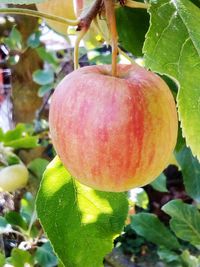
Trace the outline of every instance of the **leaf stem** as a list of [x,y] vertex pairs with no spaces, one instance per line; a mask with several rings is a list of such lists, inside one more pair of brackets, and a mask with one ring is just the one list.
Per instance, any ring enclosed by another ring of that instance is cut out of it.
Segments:
[[106,16],[108,23],[109,29],[111,34],[111,38],[112,56],[112,76],[117,76],[117,63],[118,45],[117,47],[118,41],[118,36],[116,24],[116,18],[115,14],[114,1],[112,0],[104,0],[105,8],[106,12]]
[[36,17],[43,18],[59,22],[65,24],[67,24],[71,26],[77,26],[80,22],[80,20],[72,20],[57,16],[33,10],[21,8],[0,8],[0,15],[1,13],[8,14],[15,14],[31,16]]
[[84,28],[80,31],[78,31],[77,36],[75,43],[74,50],[74,70],[77,70],[79,66],[79,46],[82,39],[87,32],[87,28]]

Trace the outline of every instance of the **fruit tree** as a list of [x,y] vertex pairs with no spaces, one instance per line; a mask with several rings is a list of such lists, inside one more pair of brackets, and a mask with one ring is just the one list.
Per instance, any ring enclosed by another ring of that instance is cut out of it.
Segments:
[[[51,254],[58,259],[53,265],[44,264],[44,257],[34,256],[34,249],[25,249],[32,265],[43,262],[44,266],[88,267],[114,266],[127,266],[110,261],[110,253],[115,245],[114,251],[125,251],[124,255],[133,255],[135,263],[139,263],[138,254],[142,257],[151,252],[158,260],[153,266],[161,261],[166,266],[200,266],[200,215],[199,211],[200,191],[200,14],[200,0],[39,0],[1,0],[0,14],[38,19],[39,26],[26,39],[22,37],[22,29],[13,26],[8,36],[2,38],[9,51],[9,63],[13,71],[14,81],[24,82],[23,75],[17,78],[15,65],[22,59],[32,66],[35,62],[35,53],[42,60],[36,63],[42,68],[31,71],[29,67],[24,67],[24,73],[39,86],[38,94],[42,99],[42,106],[36,112],[34,121],[25,126],[21,124],[7,133],[0,132],[2,155],[0,159],[0,190],[12,192],[27,186],[35,197],[35,209],[28,225],[23,224],[28,216],[7,215],[7,223],[18,222],[26,243],[30,241],[38,245],[41,236],[46,236],[53,248]],[[48,42],[43,42],[46,30],[53,40],[53,32],[64,44],[62,51],[54,47],[53,52],[48,50]],[[25,149],[34,149],[40,153],[35,162],[29,161]],[[33,51],[33,56],[26,57],[27,52]],[[33,182],[33,175],[39,178],[38,182]],[[10,261],[14,261],[14,253],[23,253],[14,251]],[[134,241],[129,243],[130,234]]]

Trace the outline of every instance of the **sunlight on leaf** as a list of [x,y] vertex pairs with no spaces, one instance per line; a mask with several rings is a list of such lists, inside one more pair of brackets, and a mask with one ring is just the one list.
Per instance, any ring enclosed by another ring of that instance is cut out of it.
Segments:
[[107,253],[111,251],[113,244],[113,238],[120,233],[126,219],[128,210],[128,203],[126,193],[112,193],[96,191],[81,184],[72,178],[70,174],[65,169],[57,156],[49,165],[44,174],[43,179],[37,198],[37,210],[38,216],[46,233],[52,244],[57,255],[66,266],[76,266],[99,267],[103,266],[103,258]]

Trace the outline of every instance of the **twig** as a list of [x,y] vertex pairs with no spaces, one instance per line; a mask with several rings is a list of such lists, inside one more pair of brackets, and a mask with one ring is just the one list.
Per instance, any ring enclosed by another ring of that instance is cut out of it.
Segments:
[[74,69],[76,70],[78,67],[78,61],[79,55],[78,57],[79,51],[79,46],[80,42],[84,36],[87,32],[93,19],[95,18],[100,11],[102,7],[103,3],[102,0],[96,0],[91,7],[87,13],[87,14],[82,17],[80,17],[80,21],[77,28],[78,34],[77,33],[77,38],[75,43],[74,52]]
[[36,17],[43,18],[59,22],[65,24],[67,24],[71,26],[77,26],[79,24],[80,20],[72,20],[57,16],[48,14],[46,13],[33,10],[21,8],[0,8],[0,15],[1,13],[8,14],[15,14],[31,16]]
[[87,29],[89,28],[92,21],[97,15],[100,11],[103,5],[103,0],[96,0],[91,7],[87,13],[87,14],[82,17],[80,17],[80,21],[78,25],[77,31],[79,31],[83,29]]
[[49,94],[39,109],[36,111],[35,116],[35,117],[38,122],[41,118],[42,113],[43,113],[46,106],[47,105],[50,98],[53,93],[54,90],[52,88]]

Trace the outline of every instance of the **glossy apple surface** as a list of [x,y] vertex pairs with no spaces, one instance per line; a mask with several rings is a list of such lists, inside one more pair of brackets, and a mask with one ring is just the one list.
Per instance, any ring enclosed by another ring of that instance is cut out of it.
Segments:
[[157,177],[163,170],[167,166],[176,142],[177,134],[177,115],[175,103],[169,88],[163,80],[155,74],[135,64],[133,65],[118,65],[118,78],[110,76],[110,66],[106,65],[85,67],[73,72],[64,78],[57,87],[51,100],[49,123],[53,143],[58,154],[61,160],[65,166],[74,177],[82,183],[98,190],[118,192],[145,185]]
[[[47,13],[49,14],[58,16],[74,20],[76,17],[74,11],[74,7],[73,0],[49,0],[42,3],[36,4],[38,11]],[[68,26],[62,23],[56,22],[51,20],[47,20],[48,25],[53,29],[59,33],[65,35],[67,34],[67,30]]]

